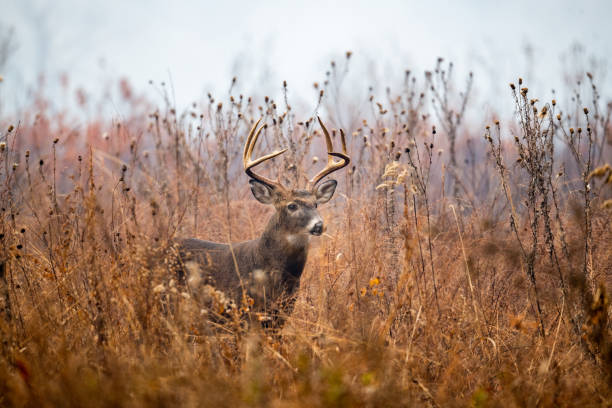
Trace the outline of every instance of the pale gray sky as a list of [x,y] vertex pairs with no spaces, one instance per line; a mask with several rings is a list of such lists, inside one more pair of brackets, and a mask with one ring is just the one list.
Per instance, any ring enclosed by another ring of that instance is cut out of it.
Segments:
[[[491,95],[501,92],[508,101],[507,83],[520,75],[530,77],[532,87],[544,92],[562,86],[562,71],[569,65],[560,57],[569,52],[571,44],[579,41],[587,50],[576,63],[589,66],[588,55],[604,59],[611,54],[612,23],[612,1],[577,1],[447,1],[353,0],[331,1],[218,1],[22,0],[3,0],[0,27],[14,26],[19,48],[5,71],[0,95],[6,104],[23,103],[27,100],[25,90],[32,85],[41,69],[48,74],[51,86],[60,72],[67,72],[72,83],[97,93],[110,78],[127,77],[137,89],[147,89],[149,79],[160,81],[172,77],[177,100],[182,105],[201,98],[208,91],[225,93],[233,75],[239,74],[239,89],[246,93],[279,91],[282,80],[288,80],[292,95],[314,100],[312,83],[323,79],[330,60],[342,58],[346,49],[354,52],[353,83],[366,89],[375,75],[377,84],[383,87],[400,78],[407,67],[419,72],[432,68],[438,55],[453,60],[460,73],[472,70],[476,73],[475,90]],[[526,44],[530,44],[534,63],[528,64]],[[606,77],[603,84],[609,90],[611,78]]]

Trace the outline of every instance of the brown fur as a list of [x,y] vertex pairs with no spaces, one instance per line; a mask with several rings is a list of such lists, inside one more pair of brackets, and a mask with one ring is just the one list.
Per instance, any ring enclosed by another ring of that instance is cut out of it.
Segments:
[[[276,211],[269,221],[260,238],[230,245],[191,238],[181,241],[180,248],[181,258],[184,264],[195,262],[199,270],[192,268],[184,268],[189,275],[186,280],[193,282],[200,288],[204,285],[210,285],[223,292],[239,305],[243,299],[243,293],[253,299],[256,310],[272,312],[280,310],[289,313],[292,308],[292,299],[298,286],[307,259],[310,235],[320,235],[322,231],[322,222],[317,209],[318,204],[329,202],[337,184],[333,179],[323,183],[312,191],[300,190],[282,191],[251,179],[252,193],[262,203],[274,205]],[[191,287],[197,296],[198,288]]]

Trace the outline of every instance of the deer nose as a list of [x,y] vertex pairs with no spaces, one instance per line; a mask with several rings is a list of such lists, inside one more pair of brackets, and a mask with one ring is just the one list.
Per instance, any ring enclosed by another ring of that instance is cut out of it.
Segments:
[[321,221],[316,222],[310,231],[310,234],[319,236],[322,234],[323,230],[323,222]]

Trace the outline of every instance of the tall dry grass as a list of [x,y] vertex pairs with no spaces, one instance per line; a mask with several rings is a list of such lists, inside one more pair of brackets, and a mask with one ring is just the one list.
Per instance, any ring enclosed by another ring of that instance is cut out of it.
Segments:
[[604,106],[595,87],[572,107],[532,100],[523,84],[512,86],[507,98],[514,98],[517,116],[482,129],[468,125],[463,116],[470,105],[471,76],[464,94],[441,62],[423,79],[407,72],[404,84],[379,100],[373,94],[367,111],[348,110],[342,99],[343,76],[351,55],[343,62],[331,66],[326,82],[315,85],[320,96],[313,111],[330,118],[329,128],[345,128],[353,166],[340,175],[337,196],[322,210],[328,233],[314,240],[294,310],[280,334],[263,328],[247,313],[220,324],[215,306],[200,304],[177,281],[172,248],[174,238],[192,236],[222,242],[252,239],[262,230],[270,211],[252,200],[238,158],[249,126],[262,115],[267,124],[260,148],[269,150],[288,145],[290,152],[268,168],[289,184],[299,185],[323,162],[322,140],[311,114],[296,113],[288,101],[286,83],[282,100],[257,100],[232,92],[220,101],[209,95],[208,103],[177,113],[165,85],[156,85],[165,101],[158,107],[135,95],[126,82],[121,84],[122,103],[131,108],[120,122],[94,118],[78,125],[65,113],[50,113],[42,99],[17,121],[4,120],[0,143],[0,406],[14,406],[611,406],[612,352],[609,295],[612,272],[611,190],[612,172],[609,166],[612,137],[610,105]]

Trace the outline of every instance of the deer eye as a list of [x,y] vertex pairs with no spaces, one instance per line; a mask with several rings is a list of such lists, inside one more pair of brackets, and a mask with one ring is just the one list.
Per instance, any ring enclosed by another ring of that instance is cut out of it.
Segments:
[[294,203],[290,203],[290,205],[289,203],[287,207],[290,211],[294,211],[297,210],[298,206]]

